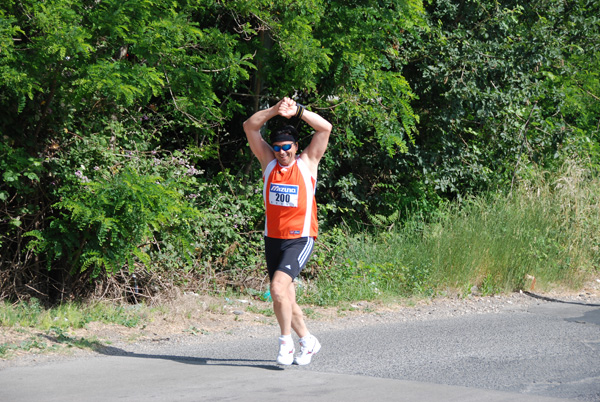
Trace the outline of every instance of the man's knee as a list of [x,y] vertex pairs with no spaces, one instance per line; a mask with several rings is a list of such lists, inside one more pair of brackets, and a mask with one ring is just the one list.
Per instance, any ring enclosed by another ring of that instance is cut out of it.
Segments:
[[291,281],[291,278],[285,274],[276,272],[270,286],[271,290],[271,295],[274,301],[280,302],[284,300],[284,298],[289,298],[289,289]]

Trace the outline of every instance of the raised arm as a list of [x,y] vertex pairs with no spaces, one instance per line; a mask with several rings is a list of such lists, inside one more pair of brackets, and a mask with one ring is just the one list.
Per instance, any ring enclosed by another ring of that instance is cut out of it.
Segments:
[[268,164],[270,162],[275,159],[271,148],[267,142],[262,137],[260,130],[265,123],[279,114],[279,109],[283,101],[282,99],[275,105],[267,109],[261,110],[252,115],[252,116],[242,124],[247,137],[250,148],[259,161],[263,172]]
[[316,113],[304,109],[301,119],[312,127],[315,131],[312,139],[310,143],[303,151],[300,156],[307,164],[313,175],[315,178],[317,176],[318,164],[326,150],[332,128],[331,123]]

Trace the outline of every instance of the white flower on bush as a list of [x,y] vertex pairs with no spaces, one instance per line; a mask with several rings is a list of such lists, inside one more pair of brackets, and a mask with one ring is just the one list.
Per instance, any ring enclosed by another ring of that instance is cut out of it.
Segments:
[[84,175],[83,174],[80,170],[77,170],[75,173],[75,174],[80,180],[84,182],[88,182],[90,181],[88,177]]

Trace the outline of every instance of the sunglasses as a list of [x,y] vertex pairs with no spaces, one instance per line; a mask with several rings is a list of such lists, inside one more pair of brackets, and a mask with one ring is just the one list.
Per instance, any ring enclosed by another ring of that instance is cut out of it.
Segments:
[[284,144],[286,145],[278,146],[280,145],[275,145],[272,147],[274,152],[278,152],[281,150],[288,151],[292,148],[293,144]]

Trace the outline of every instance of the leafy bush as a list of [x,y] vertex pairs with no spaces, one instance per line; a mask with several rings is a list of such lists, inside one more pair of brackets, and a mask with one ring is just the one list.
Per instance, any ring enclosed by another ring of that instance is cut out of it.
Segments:
[[17,259],[23,257],[18,255],[17,250],[23,247],[22,237],[24,232],[31,229],[35,221],[35,216],[40,213],[40,205],[34,201],[41,197],[39,186],[40,178],[45,172],[41,161],[37,158],[29,156],[24,149],[12,147],[4,141],[0,140],[0,188],[0,203],[3,207],[3,213],[0,219],[0,251],[2,255],[2,265],[9,263],[11,257]]
[[114,273],[127,265],[132,273],[137,261],[148,267],[150,260],[150,256],[147,251],[151,245],[156,244],[155,233],[163,231],[177,230],[180,235],[179,239],[184,257],[189,247],[190,239],[185,237],[187,222],[197,216],[197,211],[182,202],[182,197],[170,183],[162,183],[162,176],[141,175],[128,167],[108,178],[91,181],[78,170],[75,174],[81,178],[79,189],[72,188],[54,207],[62,210],[61,216],[52,220],[47,231],[32,231],[27,234],[37,237],[35,241],[30,242],[29,246],[38,253],[48,254],[48,263],[60,259],[64,261],[75,271],[93,270],[92,277],[96,277],[103,268],[109,273]]
[[[218,290],[264,283],[261,230],[260,169],[248,147],[241,124],[250,114],[289,95],[326,117],[335,126],[328,151],[321,163],[317,194],[324,247],[306,273],[310,277],[327,276],[327,266],[339,264],[348,276],[374,281],[378,290],[403,284],[402,292],[429,292],[426,278],[435,278],[436,261],[375,260],[346,265],[347,258],[335,248],[364,230],[372,235],[411,223],[423,230],[429,222],[449,213],[445,205],[491,191],[509,193],[538,170],[558,171],[565,160],[579,157],[587,169],[598,171],[600,109],[598,105],[598,3],[582,0],[568,3],[536,1],[520,4],[487,0],[427,2],[415,1],[357,2],[313,0],[266,2],[261,0],[216,2],[175,2],[168,0],[105,0],[100,2],[7,0],[0,7],[0,127],[0,299],[38,297],[56,301],[81,297],[122,281],[128,285],[133,270],[145,295],[171,281],[184,287]],[[299,124],[301,149],[312,137],[310,126]],[[546,239],[539,249],[554,253],[561,239]],[[424,219],[410,223],[416,213]],[[500,280],[492,273],[488,283]],[[280,122],[271,121],[267,131]]]

